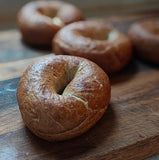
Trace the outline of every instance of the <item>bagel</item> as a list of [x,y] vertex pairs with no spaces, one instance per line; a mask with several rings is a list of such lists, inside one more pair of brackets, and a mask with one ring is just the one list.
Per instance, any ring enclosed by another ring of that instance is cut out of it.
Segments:
[[71,23],[77,21],[84,20],[84,17],[81,11],[76,7],[68,3],[67,3],[60,1],[34,1],[36,2],[32,2],[28,3],[24,6],[22,8],[19,12],[17,17],[17,21],[18,27],[21,32],[22,36],[24,40],[32,45],[37,45],[35,46],[44,45],[51,45],[52,39],[57,31],[63,27],[63,26]]
[[132,24],[129,30],[128,34],[130,38],[131,39],[137,54],[140,58],[146,61],[151,62],[157,64],[159,64],[159,20],[146,20]]
[[17,98],[19,106],[20,111],[25,124],[34,134],[46,140],[51,141],[59,141],[69,139],[77,136],[85,132],[97,122],[101,118],[108,106],[110,99],[110,83],[108,77],[105,73],[99,66],[92,62],[86,59],[78,57],[70,56],[50,56],[47,58],[39,61],[35,63],[28,67],[22,76],[19,83],[17,91]]
[[119,71],[125,66],[128,64],[132,56],[132,46],[130,41],[127,36],[124,35],[117,30],[104,23],[96,21],[82,21],[80,22],[76,22],[66,26],[59,31],[55,36],[53,40],[53,50],[55,54],[60,55],[71,55],[83,57],[91,60],[98,64],[105,72],[109,74],[115,72]]

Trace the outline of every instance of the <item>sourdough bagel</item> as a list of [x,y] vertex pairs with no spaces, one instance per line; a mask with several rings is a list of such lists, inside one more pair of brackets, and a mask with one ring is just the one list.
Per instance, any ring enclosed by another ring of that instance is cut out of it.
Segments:
[[17,23],[22,35],[23,39],[27,42],[33,45],[51,45],[51,42],[53,37],[57,31],[63,27],[63,26],[73,22],[83,20],[84,18],[82,12],[76,7],[68,3],[67,3],[60,1],[34,1],[36,2],[31,2],[25,5],[19,12],[17,18]]
[[17,91],[17,98],[19,106],[24,122],[29,129],[36,135],[44,139],[51,141],[59,141],[69,139],[77,136],[88,130],[92,126],[101,118],[105,111],[107,107],[110,100],[110,85],[108,77],[102,69],[94,63],[86,59],[78,57],[70,56],[49,56],[51,57],[42,60],[28,67],[22,76],[19,83]]
[[159,64],[159,20],[143,20],[145,21],[134,23],[130,28],[128,34],[133,43],[134,46],[137,52],[137,55],[144,60],[154,63]]
[[103,68],[106,73],[111,73],[119,71],[126,65],[128,64],[132,56],[132,48],[130,40],[124,35],[115,29],[112,28],[107,24],[101,22],[95,21],[82,21],[80,22],[76,22],[69,25],[61,29],[56,35],[53,40],[53,51],[58,55],[72,55],[77,56],[84,57],[93,61]]

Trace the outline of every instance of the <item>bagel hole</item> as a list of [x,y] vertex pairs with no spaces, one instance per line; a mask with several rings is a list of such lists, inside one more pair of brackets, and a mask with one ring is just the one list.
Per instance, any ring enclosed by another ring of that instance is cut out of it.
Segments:
[[85,32],[87,33],[82,33],[82,36],[92,39],[97,40],[104,40],[108,39],[108,34],[96,34],[92,32],[91,33],[87,32],[89,33]]
[[57,26],[63,27],[65,25],[63,21],[58,17],[57,18],[57,14],[58,10],[57,9],[49,8],[45,9],[47,8],[39,8],[38,11],[43,15],[48,17],[52,19],[52,23]]
[[118,35],[119,34],[114,31],[111,31],[108,35],[108,40],[115,40],[117,37]]
[[63,27],[65,25],[63,21],[58,17],[54,17],[53,19],[52,17],[52,23],[58,26]]
[[39,9],[38,7],[38,12],[41,14],[51,18],[56,17],[57,13],[57,9],[48,8],[44,8],[40,7]]
[[96,40],[102,40],[100,41],[104,40],[108,40],[109,36],[109,32],[111,31],[107,30],[103,31],[99,30],[95,31],[92,32],[91,28],[89,32],[89,30],[87,31],[79,31],[80,34],[85,37]]
[[74,78],[77,72],[79,67],[74,67],[76,68],[69,68],[67,71],[65,78],[64,78],[60,81],[59,81],[61,85],[59,85],[59,87],[56,91],[57,94],[62,95],[63,95],[64,92],[67,86]]

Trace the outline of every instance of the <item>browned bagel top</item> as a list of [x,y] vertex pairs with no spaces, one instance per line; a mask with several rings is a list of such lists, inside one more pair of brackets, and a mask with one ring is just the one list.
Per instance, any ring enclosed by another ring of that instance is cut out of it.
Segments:
[[145,20],[143,21],[134,23],[130,28],[129,30],[129,34],[131,34],[132,38],[134,34],[134,38],[136,35],[138,38],[142,38],[146,40],[150,40],[150,42],[153,38],[154,41],[159,41],[159,20]]
[[[24,120],[27,126],[31,129],[38,134],[48,136],[54,136],[53,140],[64,139],[67,137],[72,137],[86,130],[99,119],[106,109],[110,99],[110,85],[109,80],[107,76],[102,69],[92,62],[88,60],[82,58],[70,56],[52,56],[36,63],[30,66],[24,73],[20,80],[17,92],[18,103]],[[64,137],[60,137],[61,133]],[[99,114],[101,116],[96,116]],[[65,134],[67,135],[65,138]]]
[[128,41],[129,42],[128,38],[124,35],[115,29],[114,29],[107,24],[101,22],[95,21],[86,21],[82,22],[77,22],[65,27],[59,31],[55,37],[54,41],[58,43],[62,48],[70,50],[73,52],[82,53],[90,53],[91,51],[91,54],[96,53],[101,54],[105,53],[110,50],[114,49],[118,46],[119,46]]
[[35,46],[46,45],[50,45],[52,40],[54,36],[57,32],[60,29],[64,26],[70,23],[82,20],[84,19],[84,17],[81,11],[76,7],[68,3],[67,3],[60,1],[36,1],[25,4],[19,12],[17,17],[17,21],[18,27],[22,34],[24,40],[30,44]]
[[18,15],[20,17],[25,21],[31,25],[39,24],[40,25],[42,21],[51,25],[55,25],[60,26],[71,23],[75,21],[83,20],[84,19],[83,15],[79,9],[72,5],[71,4],[60,1],[38,1],[34,2],[31,2],[27,4],[23,7],[22,8]]
[[130,38],[133,43],[133,45],[136,51],[136,54],[142,59],[147,62],[156,63],[154,64],[159,64],[159,19],[153,19],[149,20],[145,20],[137,22],[131,25],[130,30],[129,28],[128,34]]
[[76,22],[68,25],[61,29],[55,36],[52,43],[53,43],[53,50],[56,54],[61,55],[59,54],[66,55],[71,55],[83,57],[91,60],[103,68],[106,73],[111,73],[116,72],[120,70],[126,65],[127,65],[130,60],[132,56],[132,47],[131,42],[127,36],[121,33],[117,30],[113,28],[108,24],[100,21],[79,21],[81,22]]

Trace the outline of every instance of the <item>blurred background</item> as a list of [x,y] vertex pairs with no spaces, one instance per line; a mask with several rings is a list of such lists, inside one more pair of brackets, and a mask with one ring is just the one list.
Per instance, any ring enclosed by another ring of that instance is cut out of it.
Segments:
[[[15,30],[16,26],[16,17],[17,13],[23,5],[32,0],[0,0],[0,61],[0,80],[4,80],[19,77],[24,70],[24,68],[34,61],[37,57],[45,56],[53,51],[51,48],[34,48],[28,45],[21,39],[20,32],[17,30]],[[86,18],[104,18],[113,22],[113,25],[123,32],[127,34],[127,30],[131,24],[137,20],[144,18],[149,18],[159,17],[159,0],[64,0],[65,2],[69,2],[79,7],[83,11]],[[142,71],[151,70],[145,65],[141,65],[138,61],[137,64],[133,62],[125,72],[121,72],[121,80],[126,82],[125,77],[124,78],[126,72],[126,77],[131,77],[138,72]],[[9,144],[9,146],[2,155],[13,156],[13,160],[14,159],[15,154],[21,155],[25,152],[22,153],[17,150],[15,144]],[[159,160],[159,154],[151,158],[146,160]],[[39,144],[34,144],[33,147],[38,147],[33,149],[38,154]],[[12,143],[17,142],[12,139],[7,138],[7,143],[11,142]],[[11,104],[10,100],[9,102],[3,102],[6,106]],[[9,110],[7,117],[13,111]],[[20,133],[26,133],[21,128]],[[7,132],[8,136],[13,134],[11,132]],[[154,153],[153,149],[150,144],[150,149]],[[18,140],[18,145],[22,142]],[[15,150],[19,152],[19,153],[15,153]],[[10,123],[10,120],[5,121]],[[17,131],[16,135],[20,134]],[[42,155],[40,150],[39,152],[41,156]],[[139,134],[143,139],[141,131],[141,135]],[[118,77],[116,81],[118,83]],[[157,94],[159,92],[153,92]],[[144,154],[150,154],[149,152]],[[3,145],[5,142],[2,141]],[[120,83],[120,77],[119,80]],[[25,142],[22,143],[25,144]]]
[[[106,17],[111,15],[124,14],[143,12],[149,12],[154,11],[159,9],[159,0],[65,0],[63,1],[69,2],[76,5],[80,8],[81,8],[84,13],[85,13],[86,17]],[[15,22],[16,18],[17,11],[26,3],[30,1],[31,0],[0,0],[0,30],[15,28],[16,26]]]

